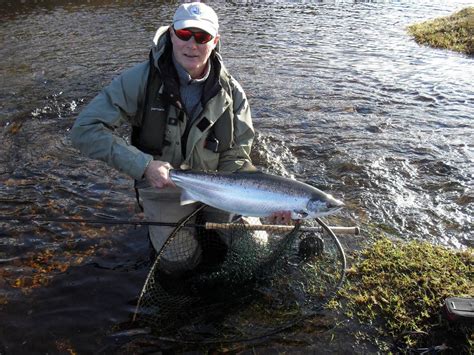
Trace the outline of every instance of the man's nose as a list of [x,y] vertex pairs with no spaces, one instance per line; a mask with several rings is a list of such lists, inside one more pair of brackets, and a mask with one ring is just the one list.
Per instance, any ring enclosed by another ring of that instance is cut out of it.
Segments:
[[188,46],[192,48],[197,48],[198,46],[198,44],[195,39],[193,35],[187,42]]

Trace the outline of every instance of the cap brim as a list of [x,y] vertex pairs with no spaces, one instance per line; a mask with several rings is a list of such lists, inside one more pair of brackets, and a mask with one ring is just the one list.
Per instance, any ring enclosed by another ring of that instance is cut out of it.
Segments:
[[173,24],[173,27],[177,30],[187,28],[197,28],[202,30],[210,34],[214,37],[216,37],[217,33],[217,31],[214,26],[203,21],[194,20],[190,19],[191,20],[186,20],[178,21]]

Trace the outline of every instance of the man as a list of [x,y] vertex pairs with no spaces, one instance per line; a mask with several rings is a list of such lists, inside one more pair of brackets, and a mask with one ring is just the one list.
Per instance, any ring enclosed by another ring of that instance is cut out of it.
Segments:
[[[176,222],[191,213],[197,206],[192,205],[180,206],[179,197],[180,191],[169,178],[170,168],[215,171],[233,171],[253,169],[249,155],[254,134],[249,105],[245,93],[239,84],[228,72],[218,51],[220,35],[217,15],[208,5],[196,2],[180,5],[174,15],[172,25],[159,28],[155,36],[149,60],[128,70],[113,80],[80,114],[71,131],[71,139],[74,146],[89,157],[105,161],[111,166],[135,179],[137,189],[147,220],[167,222]],[[200,257],[200,248],[193,236],[185,236],[184,258],[187,263],[196,264]],[[155,250],[160,251],[173,228],[150,226],[150,238]],[[116,128],[127,122],[132,126],[131,145],[113,132]],[[171,255],[167,255],[170,270],[183,261],[183,256],[179,260]]]
[[[220,35],[217,14],[208,6],[199,2],[182,4],[174,15],[172,25],[159,28],[155,36],[148,61],[137,65],[116,78],[81,112],[71,131],[72,144],[89,157],[102,160],[135,179],[135,184],[147,220],[176,223],[196,209],[195,205],[180,206],[180,191],[169,178],[170,168],[230,172],[254,169],[249,156],[254,135],[250,109],[245,93],[239,84],[228,72],[218,51]],[[182,233],[175,238],[180,255],[163,254],[162,263],[171,273],[185,264],[191,268],[200,261],[201,249],[194,236]],[[155,250],[159,252],[174,228],[151,226],[149,230],[150,239]],[[133,126],[131,145],[114,133],[114,129],[127,122]],[[228,216],[210,207],[202,218],[220,222]],[[284,223],[290,221],[290,211],[274,214],[275,222]]]

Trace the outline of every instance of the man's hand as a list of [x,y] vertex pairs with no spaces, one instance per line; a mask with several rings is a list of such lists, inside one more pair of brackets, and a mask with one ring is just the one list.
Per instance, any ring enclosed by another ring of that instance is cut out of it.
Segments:
[[278,212],[274,212],[269,218],[272,223],[279,225],[285,225],[292,224],[291,213],[291,211],[280,211]]
[[159,189],[169,186],[174,187],[175,185],[170,178],[169,171],[173,167],[167,162],[160,161],[156,160],[152,160],[149,164],[146,169],[144,175],[146,179],[152,187]]

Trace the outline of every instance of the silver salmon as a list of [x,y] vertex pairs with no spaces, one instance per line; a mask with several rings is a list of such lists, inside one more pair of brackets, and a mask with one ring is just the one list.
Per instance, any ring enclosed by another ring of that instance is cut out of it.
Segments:
[[278,211],[291,211],[291,219],[299,219],[314,218],[331,214],[341,209],[344,204],[330,195],[310,185],[291,179],[260,172],[238,172],[234,173],[200,172],[189,170],[170,170],[170,177],[173,182],[182,189],[181,200],[182,205],[199,201],[215,208],[239,215],[255,217],[267,217]]

